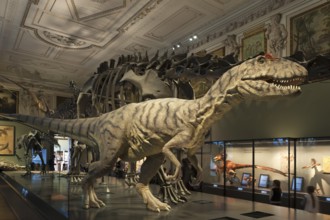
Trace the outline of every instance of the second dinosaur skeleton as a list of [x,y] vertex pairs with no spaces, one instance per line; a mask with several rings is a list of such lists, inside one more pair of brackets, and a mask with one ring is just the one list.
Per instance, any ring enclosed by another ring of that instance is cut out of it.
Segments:
[[197,178],[201,179],[202,170],[198,163],[195,153],[203,145],[205,135],[209,130],[213,123],[220,119],[233,107],[248,98],[266,98],[276,96],[286,96],[301,93],[298,85],[302,83],[307,75],[307,70],[299,64],[283,58],[277,59],[267,56],[258,56],[242,63],[230,69],[219,78],[204,96],[195,100],[186,100],[174,98],[155,99],[139,103],[132,103],[98,117],[72,120],[62,120],[50,118],[39,118],[30,116],[14,115],[7,116],[39,128],[45,129],[65,135],[85,143],[85,144],[99,148],[101,159],[90,165],[88,173],[82,183],[84,194],[84,208],[105,206],[103,202],[97,198],[94,188],[96,178],[101,177],[111,170],[119,158],[125,161],[136,161],[146,157],[145,161],[142,166],[139,182],[136,186],[137,192],[143,197],[143,201],[147,204],[147,208],[154,211],[170,210],[170,206],[158,200],[151,192],[148,185],[151,179],[157,173],[166,156],[174,165],[176,170],[171,178],[178,178],[181,165],[175,155],[171,152],[171,148],[186,148],[188,158],[197,170]]

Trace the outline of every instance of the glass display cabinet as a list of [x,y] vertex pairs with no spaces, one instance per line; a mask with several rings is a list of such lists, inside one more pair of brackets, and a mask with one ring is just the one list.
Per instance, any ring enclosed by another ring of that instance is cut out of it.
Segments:
[[204,181],[202,189],[205,192],[260,202],[269,203],[269,196],[273,180],[280,180],[283,193],[281,205],[289,207],[302,209],[301,201],[306,191],[307,186],[312,185],[316,187],[316,192],[320,200],[320,213],[330,214],[330,138],[275,138],[273,139],[233,141],[215,141],[205,142],[204,146],[201,151],[201,163],[204,170]]

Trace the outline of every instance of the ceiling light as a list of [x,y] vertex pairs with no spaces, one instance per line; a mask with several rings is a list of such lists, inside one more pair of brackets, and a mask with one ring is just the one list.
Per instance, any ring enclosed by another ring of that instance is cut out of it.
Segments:
[[195,35],[194,34],[193,39],[197,39],[197,35]]

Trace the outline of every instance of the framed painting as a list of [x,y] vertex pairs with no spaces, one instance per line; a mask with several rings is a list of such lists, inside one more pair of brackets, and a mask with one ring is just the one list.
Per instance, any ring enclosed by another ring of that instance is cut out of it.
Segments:
[[18,113],[18,106],[19,94],[17,91],[13,91],[5,90],[0,89],[0,113],[10,114],[14,114]]
[[225,47],[222,47],[218,49],[211,52],[209,53],[214,57],[224,57],[225,55]]
[[266,53],[267,48],[266,43],[265,32],[263,28],[261,28],[254,31],[247,33],[244,34],[245,37],[242,40],[242,60],[245,60],[249,58],[253,57],[262,52]]
[[15,148],[14,150],[15,142],[15,127],[13,126],[4,125],[0,125],[0,155],[6,156],[15,154]]
[[330,13],[329,15],[330,7],[330,3],[328,2],[324,4],[299,14],[295,16],[290,19],[290,53],[293,54],[297,51],[303,51],[307,60],[316,56],[317,55],[328,52],[330,51],[330,43],[329,39],[330,33]]

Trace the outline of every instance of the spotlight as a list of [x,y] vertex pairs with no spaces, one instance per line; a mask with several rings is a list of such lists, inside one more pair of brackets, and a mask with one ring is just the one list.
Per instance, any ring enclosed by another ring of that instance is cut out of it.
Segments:
[[179,48],[180,48],[180,44],[177,44],[176,47]]
[[193,41],[193,38],[191,37],[190,36],[189,41]]
[[194,34],[193,39],[197,39],[197,35],[195,35]]

